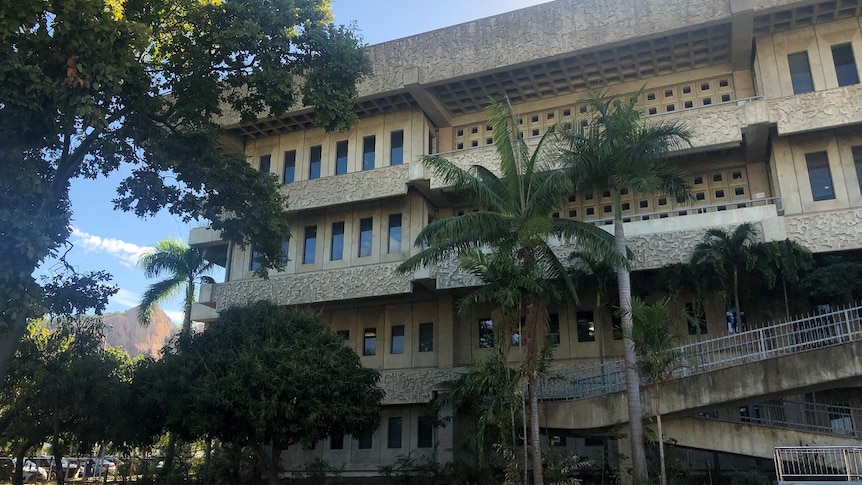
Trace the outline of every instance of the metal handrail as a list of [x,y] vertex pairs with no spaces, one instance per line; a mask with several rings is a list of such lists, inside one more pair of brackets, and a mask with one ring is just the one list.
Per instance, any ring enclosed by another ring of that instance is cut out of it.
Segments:
[[809,447],[799,446],[797,447],[775,447],[774,452],[774,461],[778,483],[801,479],[820,479],[824,481],[841,481],[848,482],[862,480],[862,447],[850,446],[827,446]]
[[[676,350],[686,357],[687,365],[675,371],[672,378],[676,378],[709,372],[715,370],[765,360],[806,350],[841,344],[862,339],[862,304],[837,310],[816,313],[791,321],[767,324],[759,328],[677,347]],[[623,359],[616,359],[599,364],[558,372],[542,383],[540,398],[548,400],[571,400],[620,391],[625,388]]]
[[862,439],[862,430],[855,429],[853,417],[862,415],[862,408],[843,405],[827,404],[790,400],[784,400],[754,403],[747,406],[749,415],[741,415],[738,407],[697,414],[697,418],[726,422],[786,429],[821,434]]

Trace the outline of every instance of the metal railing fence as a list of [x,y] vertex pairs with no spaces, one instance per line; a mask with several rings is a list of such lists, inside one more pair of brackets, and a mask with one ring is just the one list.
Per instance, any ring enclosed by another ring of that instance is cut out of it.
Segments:
[[[834,310],[810,314],[796,320],[767,324],[762,327],[677,347],[688,364],[674,372],[673,378],[688,376],[748,363],[757,362],[802,351],[845,343],[862,339],[862,304]],[[574,400],[623,390],[625,386],[624,375],[624,361],[620,358],[597,364],[556,372],[543,382],[540,391],[540,398],[547,400]]]
[[[698,418],[720,421],[774,427],[806,432],[850,437],[858,439],[862,438],[862,430],[856,429],[855,419],[862,416],[862,408],[843,405],[818,403],[790,400],[785,399],[750,404],[698,414]],[[744,416],[741,412],[742,408],[747,412]]]
[[839,481],[848,482],[862,480],[862,447],[838,446],[827,446],[825,447],[776,447],[774,451],[774,461],[778,483],[799,480]]

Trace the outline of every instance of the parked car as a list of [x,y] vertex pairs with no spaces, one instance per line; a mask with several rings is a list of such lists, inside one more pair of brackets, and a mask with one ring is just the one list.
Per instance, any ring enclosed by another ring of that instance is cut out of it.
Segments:
[[33,460],[28,459],[24,461],[22,469],[23,478],[25,482],[47,481],[49,476],[48,472],[45,468],[38,466]]

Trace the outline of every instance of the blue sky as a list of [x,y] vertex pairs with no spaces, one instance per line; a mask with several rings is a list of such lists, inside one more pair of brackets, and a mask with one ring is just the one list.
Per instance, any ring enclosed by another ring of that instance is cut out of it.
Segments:
[[[112,201],[116,188],[123,177],[122,172],[96,180],[75,180],[71,187],[73,218],[72,248],[65,259],[79,271],[105,270],[111,273],[120,291],[110,302],[108,311],[123,311],[138,304],[142,293],[150,283],[135,266],[137,258],[158,240],[171,237],[187,240],[189,230],[204,223],[187,224],[165,212],[146,220],[139,219],[132,214],[114,211]],[[434,2],[411,0],[332,0],[333,10],[338,24],[349,24],[355,21],[365,43],[374,44],[529,6],[544,3],[549,0],[438,0]],[[161,306],[176,324],[182,320],[182,298],[176,297]],[[59,267],[57,263],[48,261],[37,272],[43,274],[50,274]],[[217,281],[223,281],[223,274],[213,274]]]

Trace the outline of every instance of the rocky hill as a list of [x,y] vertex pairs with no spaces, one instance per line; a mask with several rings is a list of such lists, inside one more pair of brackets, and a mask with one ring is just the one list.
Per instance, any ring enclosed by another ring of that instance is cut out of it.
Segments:
[[159,352],[164,345],[179,329],[161,309],[157,308],[154,314],[153,319],[149,326],[143,327],[137,323],[138,307],[134,307],[124,312],[116,312],[104,314],[105,331],[108,346],[121,346],[133,357],[143,354],[155,357],[159,357]]

